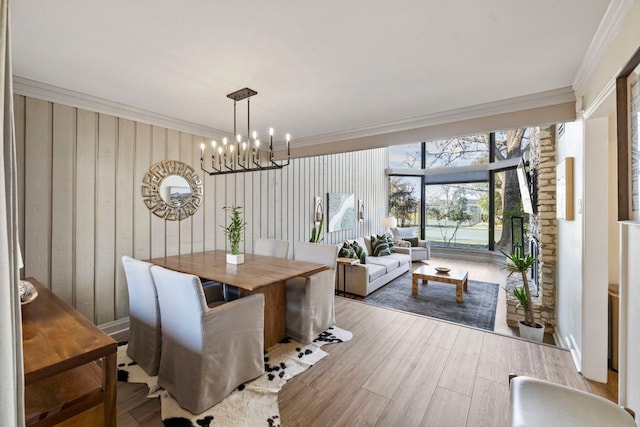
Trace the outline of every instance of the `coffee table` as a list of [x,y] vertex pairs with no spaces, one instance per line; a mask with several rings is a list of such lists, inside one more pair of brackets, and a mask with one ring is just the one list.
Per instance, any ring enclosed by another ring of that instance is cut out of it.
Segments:
[[412,295],[418,295],[418,281],[422,280],[423,285],[427,285],[429,280],[456,285],[456,302],[463,302],[463,288],[466,293],[468,289],[468,272],[463,270],[453,270],[453,269],[446,273],[439,273],[434,267],[428,266],[423,266],[412,272]]

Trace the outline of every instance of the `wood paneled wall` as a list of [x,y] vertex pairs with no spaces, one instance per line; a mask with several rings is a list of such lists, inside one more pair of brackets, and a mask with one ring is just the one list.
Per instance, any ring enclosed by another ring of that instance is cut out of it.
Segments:
[[142,201],[141,186],[144,174],[153,163],[167,159],[180,160],[199,170],[199,147],[203,137],[28,97],[15,95],[17,149],[19,158],[20,234],[25,265],[23,276],[37,278],[96,324],[101,324],[128,316],[128,293],[120,259],[123,254],[140,259],[226,248],[226,240],[220,227],[229,219],[222,207],[235,204],[243,207],[247,224],[242,250],[252,253],[254,240],[259,237],[289,240],[291,257],[297,241],[308,241],[311,232],[314,196],[322,197],[325,210],[328,192],[354,193],[356,200],[364,200],[366,219],[351,230],[324,234],[324,243],[338,243],[344,239],[383,231],[379,225],[387,210],[387,149],[381,149],[295,159],[283,170],[245,173],[213,177],[203,174],[204,196],[203,204],[194,216],[180,222],[165,221],[150,213]]

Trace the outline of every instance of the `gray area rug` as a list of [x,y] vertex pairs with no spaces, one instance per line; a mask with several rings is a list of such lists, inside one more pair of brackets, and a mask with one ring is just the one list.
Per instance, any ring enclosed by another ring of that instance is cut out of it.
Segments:
[[424,286],[420,280],[418,296],[413,296],[411,290],[411,272],[408,272],[366,297],[363,301],[368,304],[396,309],[432,317],[487,330],[493,331],[494,327],[499,285],[494,283],[483,282],[468,280],[468,292],[463,292],[463,303],[457,303],[455,297],[456,289],[454,285],[430,281]]

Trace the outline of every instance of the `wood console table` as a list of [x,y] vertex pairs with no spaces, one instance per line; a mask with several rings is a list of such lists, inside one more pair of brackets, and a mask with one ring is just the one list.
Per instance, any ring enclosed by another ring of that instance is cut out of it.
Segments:
[[38,291],[38,297],[32,302],[22,307],[23,348],[25,383],[25,417],[27,426],[50,426],[54,425],[75,426],[116,426],[116,361],[117,343],[88,320],[33,278],[28,278]]

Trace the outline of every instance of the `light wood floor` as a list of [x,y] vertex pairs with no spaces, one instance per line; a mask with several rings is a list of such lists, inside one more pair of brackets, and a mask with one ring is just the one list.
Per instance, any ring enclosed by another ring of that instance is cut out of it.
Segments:
[[[407,313],[367,305],[357,300],[336,297],[336,325],[353,332],[354,338],[350,342],[322,347],[329,355],[309,370],[290,380],[279,394],[282,426],[358,426],[362,425],[487,426],[507,425],[509,404],[508,373],[526,374],[600,394],[576,371],[569,352],[553,346],[536,344],[513,337],[496,334]],[[162,426],[159,399],[145,399],[146,385],[118,383],[118,426]],[[474,266],[485,272],[474,276],[469,268],[471,279],[499,283],[500,270],[491,271],[481,262]],[[455,260],[431,260],[429,264],[461,267]]]

